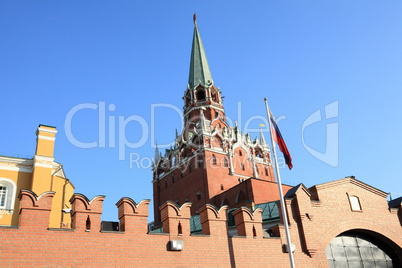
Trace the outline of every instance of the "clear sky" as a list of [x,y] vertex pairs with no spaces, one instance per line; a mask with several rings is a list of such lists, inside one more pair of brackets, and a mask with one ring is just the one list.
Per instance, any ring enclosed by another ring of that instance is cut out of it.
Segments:
[[402,193],[401,179],[402,95],[402,2],[394,0],[382,1],[355,0],[325,1],[139,1],[0,1],[0,116],[2,127],[0,134],[0,155],[33,155],[35,148],[35,130],[39,124],[52,125],[58,128],[55,152],[56,161],[63,164],[67,176],[76,187],[76,192],[84,194],[90,199],[97,195],[106,195],[103,220],[117,220],[117,210],[114,205],[123,195],[138,201],[152,197],[152,173],[149,165],[154,153],[155,139],[162,147],[174,140],[176,128],[181,130],[182,97],[187,84],[193,28],[192,15],[197,12],[199,28],[215,84],[223,92],[227,116],[233,121],[238,120],[240,128],[255,137],[266,113],[263,98],[267,97],[293,159],[294,168],[290,171],[281,165],[283,183],[294,185],[303,182],[307,187],[353,175],[359,180],[387,192]]

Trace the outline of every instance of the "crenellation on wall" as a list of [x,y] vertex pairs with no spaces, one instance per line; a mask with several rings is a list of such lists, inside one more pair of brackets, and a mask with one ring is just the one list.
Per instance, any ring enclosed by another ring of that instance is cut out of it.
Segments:
[[123,197],[116,203],[117,209],[118,207],[119,230],[123,232],[132,232],[146,234],[148,230],[147,224],[148,222],[148,207],[151,199],[145,199],[141,201],[137,204],[135,201],[128,197]]
[[243,236],[253,238],[263,238],[262,225],[262,209],[259,208],[252,212],[249,208],[245,207],[240,208],[235,210],[233,214],[235,221],[238,236]]
[[[0,225],[0,238],[0,265],[10,267],[263,267],[289,267],[289,251],[294,252],[296,267],[344,267],[347,263],[374,266],[387,261],[386,267],[402,267],[402,197],[387,202],[387,193],[360,181],[351,176],[307,188],[304,184],[279,186],[275,179],[270,147],[266,142],[261,127],[260,137],[252,140],[250,134],[241,133],[241,124],[232,126],[226,117],[222,93],[213,80],[194,15],[194,29],[189,78],[183,98],[183,127],[181,133],[177,131],[171,147],[162,155],[156,145],[152,166],[154,198],[154,230],[148,232],[148,216],[149,198],[137,203],[129,197],[123,197],[116,203],[119,222],[101,221],[105,196],[99,195],[90,200],[83,194],[73,194],[75,188],[65,175],[62,164],[55,162],[54,149],[57,130],[52,126],[38,125],[35,155],[32,159],[1,157],[0,175]],[[281,190],[285,195],[284,204],[277,201],[282,197]],[[289,230],[285,230],[283,223],[289,224]],[[19,200],[15,197],[19,190]]]
[[164,233],[169,233],[173,236],[177,236],[179,235],[186,236],[190,236],[190,224],[191,212],[190,214],[191,208],[192,203],[185,203],[179,207],[176,202],[170,201],[166,201],[160,208],[161,213],[162,227]]
[[[284,225],[278,224],[269,227],[273,235],[272,239],[264,239],[263,234],[261,208],[253,212],[245,206],[233,211],[238,236],[228,236],[228,216],[227,205],[218,209],[212,205],[206,204],[198,210],[202,227],[202,235],[190,235],[191,203],[185,203],[180,207],[174,202],[169,201],[161,206],[164,233],[152,234],[147,233],[148,208],[150,200],[143,200],[138,203],[127,197],[121,198],[116,204],[121,227],[119,232],[99,232],[100,220],[104,196],[97,196],[91,200],[81,194],[76,194],[70,199],[75,229],[48,229],[54,192],[46,192],[38,196],[32,191],[22,190],[19,196],[21,205],[20,214],[21,224],[20,228],[4,228],[0,226],[0,235],[4,241],[0,247],[3,262],[11,266],[20,266],[24,264],[41,267],[51,264],[57,266],[92,266],[179,267],[250,267],[250,260],[253,266],[264,267],[288,267],[288,255],[284,250],[286,239]],[[305,190],[296,192],[285,200],[290,224],[291,243],[296,247],[294,254],[297,267],[328,267],[325,248],[338,235],[348,230],[359,230],[385,241],[397,254],[401,255],[402,238],[400,220],[387,209],[383,209],[383,198],[372,191],[368,191],[355,184],[349,183],[319,190],[321,206],[314,206]],[[346,192],[352,192],[361,198],[366,209],[365,213],[355,212],[349,208]],[[182,250],[172,251],[169,246],[174,240],[183,244]],[[86,232],[88,215],[91,220],[91,232]],[[62,246],[57,246],[59,241],[63,241]],[[380,217],[383,221],[374,221]],[[99,222],[94,225],[94,220]]]
[[228,206],[222,206],[219,210],[214,206],[210,204],[206,204],[206,205],[200,208],[197,212],[200,216],[200,222],[202,226],[202,234],[215,236],[222,235],[228,235],[228,229],[227,224],[228,218],[227,214]]
[[33,229],[39,228],[44,230],[49,227],[49,219],[52,206],[52,200],[55,194],[55,192],[50,191],[42,193],[39,197],[33,191],[22,189],[19,194],[20,204],[20,208],[19,212],[20,216],[20,222],[19,224],[20,228]]
[[72,221],[72,228],[78,231],[87,231],[85,232],[93,231],[97,232],[101,230],[101,224],[102,206],[105,196],[101,195],[96,196],[90,200],[86,196],[82,194],[76,193],[70,198],[70,202],[72,205],[71,217]]

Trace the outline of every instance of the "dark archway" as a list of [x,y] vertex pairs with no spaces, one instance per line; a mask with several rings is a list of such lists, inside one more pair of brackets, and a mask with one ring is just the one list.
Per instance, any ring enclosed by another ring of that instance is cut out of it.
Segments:
[[334,238],[326,248],[326,253],[329,265],[331,267],[353,268],[357,267],[361,268],[374,267],[394,268],[401,267],[397,253],[384,237],[380,238],[379,234],[364,230],[352,230],[343,233]]

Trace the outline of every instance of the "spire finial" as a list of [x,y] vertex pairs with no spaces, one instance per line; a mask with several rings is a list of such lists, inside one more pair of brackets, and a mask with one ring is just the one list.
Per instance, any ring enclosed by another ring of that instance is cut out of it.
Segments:
[[190,66],[190,70],[188,83],[190,88],[193,89],[200,84],[205,87],[209,87],[209,86],[213,85],[213,81],[202,42],[198,29],[196,20],[197,16],[195,12],[193,17],[194,23],[194,32],[192,46]]

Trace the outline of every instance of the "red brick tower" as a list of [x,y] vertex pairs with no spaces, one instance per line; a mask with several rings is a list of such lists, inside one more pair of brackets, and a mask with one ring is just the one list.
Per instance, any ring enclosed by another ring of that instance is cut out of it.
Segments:
[[[270,157],[270,150],[261,132],[260,139],[251,140],[249,134],[240,133],[237,126],[233,127],[228,125],[223,104],[221,92],[214,84],[196,22],[194,20],[194,29],[188,86],[184,93],[184,127],[182,133],[176,133],[175,145],[162,156],[157,148],[155,154],[153,170],[154,204],[155,222],[160,222],[159,207],[168,200],[174,201],[181,205],[186,202],[192,202],[191,212],[192,216],[202,206],[208,202],[218,207],[225,205],[232,207],[250,206],[256,203],[261,203],[278,200],[278,192]],[[284,190],[291,188],[284,185]]]

